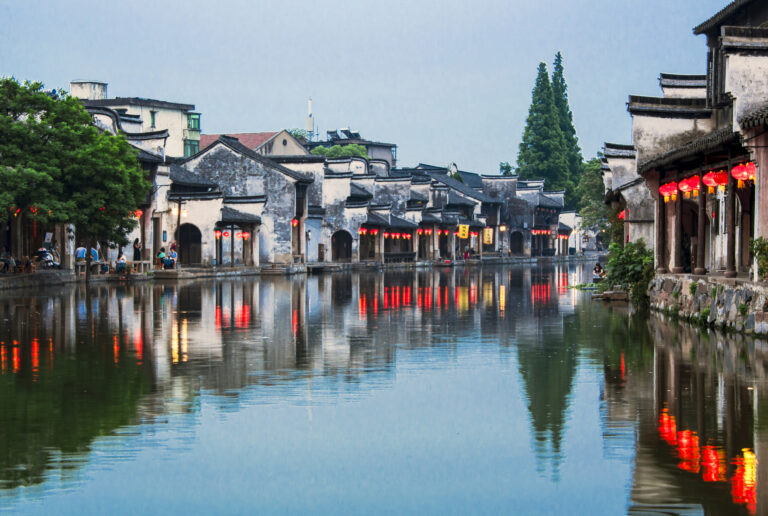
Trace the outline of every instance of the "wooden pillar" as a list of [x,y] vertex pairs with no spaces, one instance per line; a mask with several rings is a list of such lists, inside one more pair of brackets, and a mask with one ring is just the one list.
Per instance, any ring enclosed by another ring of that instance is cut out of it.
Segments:
[[656,269],[658,273],[667,273],[668,271],[667,264],[665,260],[666,234],[666,205],[663,197],[660,193],[657,198],[656,206],[657,210],[656,223]]
[[230,225],[230,267],[234,267],[235,264],[234,259],[234,249],[235,247],[234,242],[235,240],[234,225]]
[[698,275],[702,275],[706,274],[705,261],[706,223],[706,199],[705,186],[702,181],[703,176],[703,172],[699,170],[698,178],[700,188],[698,198],[698,214],[697,237],[696,267],[694,273]]
[[679,274],[683,272],[682,255],[682,209],[683,201],[682,192],[678,192],[677,199],[675,202],[674,238],[674,250],[673,254],[674,258],[673,263],[672,273]]
[[735,264],[735,192],[736,183],[731,173],[732,164],[729,157],[727,170],[728,174],[727,196],[726,203],[726,229],[727,237],[726,260],[726,266],[725,277],[731,278],[737,275]]

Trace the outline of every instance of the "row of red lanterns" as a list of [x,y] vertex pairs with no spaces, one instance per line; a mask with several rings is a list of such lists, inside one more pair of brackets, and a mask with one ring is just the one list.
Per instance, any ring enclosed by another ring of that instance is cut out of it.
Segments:
[[[230,232],[228,231],[215,230],[215,237],[217,241],[223,237],[226,238],[230,238]],[[248,240],[251,236],[250,232],[238,232],[234,234],[234,238],[239,239]]]
[[[433,231],[433,230],[428,228],[426,229],[418,228],[417,230],[417,234],[420,235],[424,234],[427,235],[432,235]],[[439,235],[441,230],[438,230],[438,235]]]
[[548,230],[539,230],[533,229],[535,230],[531,230],[531,234],[536,235],[550,235],[552,231]]
[[[694,176],[684,179],[679,182],[672,182],[664,184],[659,187],[659,192],[666,203],[670,200],[675,201],[677,197],[677,192],[682,192],[687,199],[692,196],[696,197],[701,189],[701,183],[708,187],[708,193],[713,194],[716,188],[723,191],[728,182],[728,173],[724,170],[718,171],[711,171],[703,175],[700,184],[698,176]],[[756,167],[753,161],[739,164],[731,169],[731,174],[738,182],[737,184],[738,188],[744,188],[745,181],[754,180],[756,176]]]
[[412,235],[408,233],[394,233],[384,232],[383,235],[386,240],[386,238],[401,239],[399,238],[407,239],[411,239]]

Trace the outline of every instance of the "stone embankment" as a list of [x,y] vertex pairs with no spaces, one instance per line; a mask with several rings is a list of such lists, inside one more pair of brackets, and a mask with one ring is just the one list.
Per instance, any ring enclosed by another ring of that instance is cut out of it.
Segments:
[[650,284],[648,292],[652,309],[708,327],[713,326],[721,329],[760,335],[768,335],[768,283],[705,276],[657,274]]

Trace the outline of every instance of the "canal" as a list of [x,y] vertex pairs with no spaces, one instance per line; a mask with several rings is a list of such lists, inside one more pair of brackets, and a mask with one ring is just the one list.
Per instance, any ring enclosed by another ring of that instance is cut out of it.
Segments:
[[698,331],[654,316],[633,317],[624,306],[607,306],[568,286],[590,280],[589,265],[494,267],[351,273],[182,283],[84,286],[0,294],[0,511],[41,514],[108,513],[427,513],[614,514],[662,511],[696,514],[768,514],[768,347],[761,341]]

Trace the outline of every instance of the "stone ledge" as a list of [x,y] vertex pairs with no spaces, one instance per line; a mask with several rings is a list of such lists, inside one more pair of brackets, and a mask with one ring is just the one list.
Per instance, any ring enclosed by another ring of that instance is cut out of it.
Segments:
[[657,274],[650,283],[648,292],[651,308],[694,322],[703,326],[712,326],[750,334],[768,335],[768,284],[764,282],[751,282],[743,279],[690,275]]

